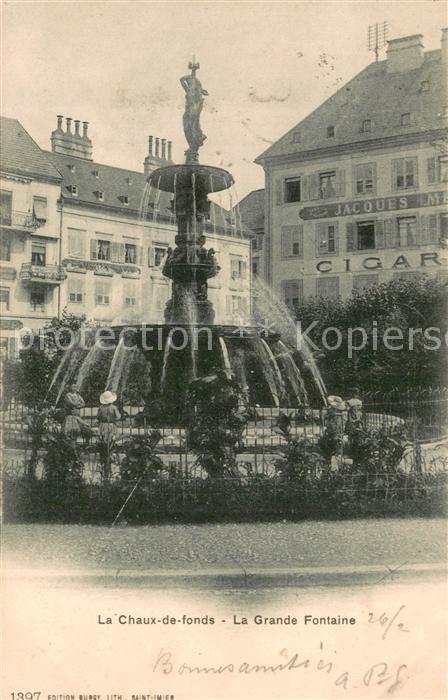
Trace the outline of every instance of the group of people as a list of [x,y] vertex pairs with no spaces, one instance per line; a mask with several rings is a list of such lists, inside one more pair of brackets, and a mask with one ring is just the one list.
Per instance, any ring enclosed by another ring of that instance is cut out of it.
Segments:
[[[75,440],[79,437],[84,437],[88,438],[94,433],[91,427],[81,416],[81,409],[85,407],[85,402],[76,384],[73,384],[65,396],[64,401],[64,417],[62,425],[62,429],[64,434],[71,439]],[[117,424],[121,419],[121,415],[115,403],[117,400],[117,395],[111,391],[105,391],[100,395],[99,400],[100,405],[97,412],[97,418],[100,437],[105,441],[109,442],[115,439],[117,431]]]

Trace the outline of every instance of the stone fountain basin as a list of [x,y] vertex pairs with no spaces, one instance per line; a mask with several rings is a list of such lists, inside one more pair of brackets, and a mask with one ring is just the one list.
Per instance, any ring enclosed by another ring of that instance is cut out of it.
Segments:
[[182,190],[193,191],[193,184],[195,191],[199,190],[204,194],[208,194],[225,190],[234,185],[234,178],[230,173],[222,168],[194,163],[167,166],[157,169],[150,174],[147,180],[150,185],[160,190],[172,193]]

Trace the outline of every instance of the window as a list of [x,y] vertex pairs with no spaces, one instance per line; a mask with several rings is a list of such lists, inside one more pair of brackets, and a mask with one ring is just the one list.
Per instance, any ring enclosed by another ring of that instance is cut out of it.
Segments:
[[353,281],[353,290],[359,291],[368,288],[379,283],[379,275],[374,273],[369,274],[358,274],[354,276]]
[[300,134],[300,132],[296,131],[292,133],[292,143],[299,143],[301,139]]
[[375,248],[375,221],[365,221],[363,222],[359,222],[356,224],[357,234],[357,246],[356,246],[358,250],[366,250]]
[[152,267],[160,267],[162,264],[165,258],[167,250],[167,246],[155,245],[148,249],[148,265]]
[[320,173],[319,178],[319,184],[320,198],[330,198],[336,196],[336,171],[327,171],[329,172]]
[[300,202],[301,200],[301,182],[299,176],[294,178],[286,178],[284,185],[284,199],[285,203]]
[[125,306],[130,307],[136,306],[137,301],[136,296],[136,289],[134,284],[130,283],[126,283],[124,286],[124,300]]
[[415,216],[399,218],[398,219],[399,245],[403,247],[409,246],[413,246],[417,244],[417,220]]
[[98,200],[100,201],[104,201],[104,192],[102,191],[96,191],[96,195]]
[[440,156],[439,159],[439,168],[440,182],[448,182],[448,156]]
[[417,185],[417,158],[404,158],[400,159],[393,160],[393,188],[396,190],[411,188]]
[[45,291],[43,288],[35,287],[30,290],[30,305],[32,310],[44,312],[45,310]]
[[9,310],[10,298],[10,290],[6,288],[0,288],[0,311],[2,312],[7,311]]
[[32,244],[31,259],[31,264],[38,266],[46,266],[46,249],[45,245],[34,243]]
[[331,138],[335,136],[335,127],[332,125],[328,126],[327,127],[327,138]]
[[40,223],[45,223],[47,219],[47,199],[43,197],[33,197],[33,215],[35,220]]
[[401,115],[400,122],[401,126],[409,126],[411,123],[411,113],[404,113]]
[[126,180],[127,184],[130,186],[134,185],[133,184],[133,179],[131,177],[127,177]]
[[68,253],[69,257],[78,258],[85,258],[85,248],[86,230],[68,229]]
[[119,197],[120,201],[125,205],[128,205],[129,203],[129,196],[127,195],[123,195]]
[[92,171],[92,175],[96,178],[99,178],[99,170],[96,169]]
[[302,253],[303,227],[301,226],[284,226],[281,230],[281,254],[283,258],[301,257]]
[[282,282],[282,293],[284,302],[291,310],[298,306],[303,296],[303,280],[287,280]]
[[74,173],[76,169],[74,164],[68,164],[68,168],[71,173]]
[[317,287],[316,292],[319,297],[331,298],[335,298],[339,297],[339,277],[334,276],[330,277],[325,276],[317,279]]
[[444,213],[440,214],[440,225],[441,239],[446,243],[448,240],[448,215],[447,213]]
[[108,261],[111,259],[111,242],[107,240],[100,239],[96,240],[91,240],[91,259],[103,260]]
[[137,262],[137,246],[134,244],[125,243],[125,262],[131,264],[136,264]]
[[0,190],[0,223],[6,225],[11,225],[12,219],[12,192]]
[[5,235],[0,235],[0,260],[5,261],[10,261],[11,257],[11,240]]
[[247,311],[247,306],[246,301],[243,297],[236,295],[228,295],[226,298],[226,310],[227,316],[236,317],[241,317],[245,315]]
[[376,164],[374,163],[358,164],[354,166],[354,194],[372,194],[376,192]]
[[103,280],[97,280],[95,283],[95,305],[109,305],[110,301],[110,282]]
[[252,262],[252,273],[255,277],[258,273],[258,261],[254,260]]
[[84,290],[84,280],[81,278],[68,278],[68,301],[72,304],[76,304],[83,303]]
[[335,253],[337,252],[338,224],[336,223],[318,223],[316,230],[316,254],[318,257],[322,255]]
[[372,131],[372,123],[371,119],[367,119],[362,121],[362,132],[363,132],[367,133]]
[[77,196],[78,194],[78,189],[77,185],[69,185],[68,184],[67,189],[72,195],[73,196]]
[[247,266],[246,261],[241,258],[230,256],[231,278],[234,279],[243,279],[246,275],[246,270]]

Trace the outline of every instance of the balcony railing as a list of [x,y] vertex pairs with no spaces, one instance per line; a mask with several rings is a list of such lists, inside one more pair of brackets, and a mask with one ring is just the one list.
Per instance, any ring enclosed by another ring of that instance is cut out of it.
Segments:
[[34,214],[16,211],[6,211],[8,210],[0,212],[0,225],[28,231],[34,230],[41,226],[43,222],[35,218]]
[[28,282],[50,284],[59,284],[65,280],[67,276],[65,268],[59,265],[34,265],[31,263],[23,263],[20,272],[20,279],[24,282]]

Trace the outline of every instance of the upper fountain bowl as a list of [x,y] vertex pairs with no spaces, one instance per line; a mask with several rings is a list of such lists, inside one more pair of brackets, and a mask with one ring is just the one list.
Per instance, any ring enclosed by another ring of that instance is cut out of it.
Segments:
[[204,194],[208,194],[222,191],[231,187],[234,183],[234,177],[227,171],[218,167],[203,165],[196,163],[186,163],[188,164],[171,165],[156,169],[149,176],[147,180],[149,184],[159,190],[172,193],[186,188],[189,189],[193,186],[201,190]]

